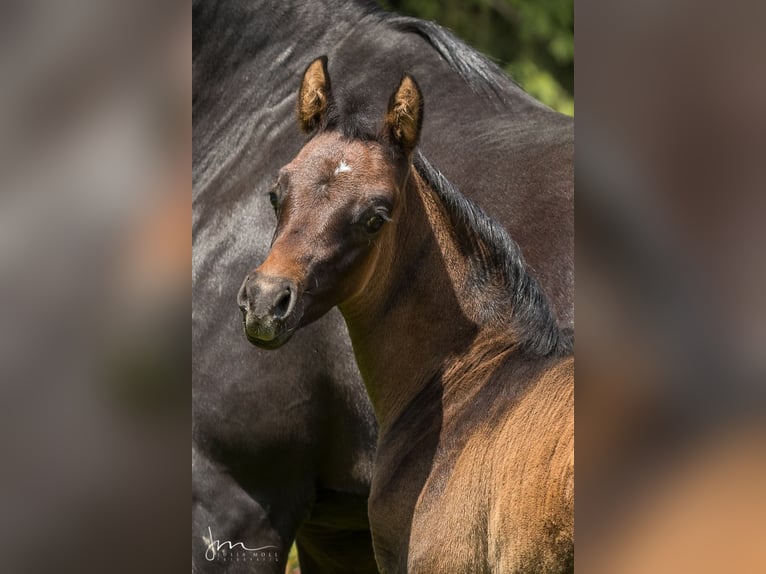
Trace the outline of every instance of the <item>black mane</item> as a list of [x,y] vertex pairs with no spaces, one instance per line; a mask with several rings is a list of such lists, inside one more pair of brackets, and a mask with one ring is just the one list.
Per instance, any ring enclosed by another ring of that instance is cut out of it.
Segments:
[[573,350],[573,339],[570,333],[563,332],[558,326],[544,292],[529,272],[519,246],[501,225],[492,220],[478,205],[461,194],[420,152],[416,151],[413,164],[419,175],[439,197],[455,226],[469,231],[461,237],[461,247],[474,263],[473,290],[485,305],[483,312],[486,319],[507,317],[510,312],[513,328],[521,339],[524,348],[538,355],[567,354]]
[[[372,1],[359,3],[356,8],[362,9],[366,17],[379,22],[394,30],[404,33],[413,33],[423,38],[460,77],[473,93],[498,107],[521,97],[528,105],[546,107],[532,98],[505,72],[489,58],[470,47],[449,30],[434,22],[401,15],[386,11]],[[370,94],[363,91],[347,92],[341,89],[334,99],[324,124],[319,131],[336,129],[349,139],[374,140],[379,138],[377,123],[378,117],[377,110],[369,110]]]
[[463,79],[474,92],[491,100],[506,102],[509,91],[524,92],[521,88],[503,71],[493,62],[483,55],[468,46],[451,32],[435,22],[387,13],[383,16],[391,26],[400,31],[415,33],[424,38]]

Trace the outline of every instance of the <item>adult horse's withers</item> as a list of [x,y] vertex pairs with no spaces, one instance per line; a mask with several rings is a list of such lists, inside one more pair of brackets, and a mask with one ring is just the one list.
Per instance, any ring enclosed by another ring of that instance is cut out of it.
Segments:
[[[282,573],[286,553],[296,534],[303,572],[371,572],[375,570],[367,522],[367,505],[376,432],[373,413],[357,371],[343,322],[335,311],[295,334],[292,343],[277,354],[254,350],[240,334],[239,312],[232,302],[245,272],[265,257],[275,218],[264,195],[278,169],[293,157],[304,141],[295,124],[295,94],[300,74],[318,53],[329,53],[333,77],[344,89],[335,93],[338,106],[385,106],[386,93],[406,69],[415,72],[430,104],[421,148],[445,173],[512,232],[550,298],[563,325],[572,325],[572,258],[573,122],[529,97],[483,57],[434,24],[382,12],[368,2],[337,0],[282,2],[196,0],[194,4],[193,299],[193,571],[234,570]],[[240,564],[205,559],[210,542],[277,546],[280,561]],[[465,145],[456,149],[448,135],[456,134]]]
[[474,572],[479,573],[556,573],[573,571],[574,537],[574,363],[572,341],[557,324],[545,296],[526,267],[519,248],[504,230],[463,197],[415,149],[422,128],[423,97],[414,79],[406,75],[390,99],[384,122],[378,130],[365,116],[347,116],[335,108],[324,57],[312,63],[305,72],[298,99],[300,124],[313,137],[292,162],[283,167],[269,196],[277,214],[277,225],[268,258],[245,278],[238,296],[247,338],[257,346],[276,350],[296,332],[338,305],[347,324],[353,348],[380,427],[369,508],[375,554],[382,573]]

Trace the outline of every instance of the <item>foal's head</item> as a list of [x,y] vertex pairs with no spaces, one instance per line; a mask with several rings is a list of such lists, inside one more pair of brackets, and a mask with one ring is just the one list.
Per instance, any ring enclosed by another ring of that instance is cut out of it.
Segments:
[[295,330],[319,318],[334,306],[341,304],[365,290],[380,252],[376,245],[390,230],[389,222],[396,219],[414,148],[418,140],[422,123],[423,96],[414,80],[406,74],[391,97],[380,134],[373,138],[350,138],[342,134],[332,96],[325,57],[313,61],[304,74],[298,97],[298,117],[301,128],[313,136],[292,162],[282,168],[269,197],[277,217],[277,225],[269,255],[262,265],[247,276],[238,294],[238,303],[243,313],[246,335],[253,344],[266,348],[277,348],[287,341]]

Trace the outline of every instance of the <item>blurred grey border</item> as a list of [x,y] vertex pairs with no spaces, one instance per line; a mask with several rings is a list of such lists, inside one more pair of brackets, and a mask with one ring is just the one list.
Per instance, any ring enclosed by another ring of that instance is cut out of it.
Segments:
[[577,0],[576,7],[576,156],[577,504],[578,568],[585,572],[765,572],[766,566],[763,486],[766,482],[765,406],[766,356],[764,221],[766,211],[766,76],[763,72],[765,4],[756,2],[653,2]]
[[187,5],[150,2],[1,0],[0,9],[0,431],[0,570],[11,574],[45,572],[187,572],[190,495],[189,435],[191,412],[189,367],[191,118],[191,14]]
[[[189,386],[191,17],[189,7],[155,2],[35,1],[0,1],[0,479],[0,555],[6,572],[172,572],[188,570],[190,393]],[[583,572],[766,572],[763,486],[766,482],[764,402],[766,320],[762,301],[766,280],[763,251],[766,208],[766,76],[763,72],[765,4],[759,3],[580,1],[576,2],[577,426],[578,464],[577,569]]]

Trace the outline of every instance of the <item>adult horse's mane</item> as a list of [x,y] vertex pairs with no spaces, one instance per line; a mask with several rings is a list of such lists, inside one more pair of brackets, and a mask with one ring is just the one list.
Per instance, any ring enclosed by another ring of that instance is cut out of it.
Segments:
[[[373,0],[327,0],[325,4],[337,6],[337,10],[356,10],[360,19],[382,24],[393,30],[404,33],[413,33],[423,38],[464,81],[473,92],[486,98],[495,105],[511,103],[510,95],[517,99],[521,98],[528,104],[548,109],[543,104],[530,96],[497,65],[487,57],[469,46],[450,31],[435,22],[423,20],[386,11]],[[205,19],[202,15],[202,5],[216,6],[216,2],[195,1],[195,22],[200,21],[199,34],[201,36]],[[247,8],[241,7],[242,17],[232,20],[232,24],[236,25],[246,21]],[[214,17],[217,9],[213,8],[209,13]],[[312,9],[308,7],[300,7],[308,12]],[[203,42],[194,42],[195,47]]]
[[432,166],[420,151],[416,151],[413,160],[414,166],[420,176],[439,197],[451,220],[452,224],[467,231],[459,237],[473,264],[472,289],[483,305],[483,311],[488,319],[510,317],[516,336],[520,338],[520,346],[531,353],[542,355],[566,355],[573,351],[573,340],[560,330],[544,293],[528,270],[519,246],[502,226],[489,217],[477,204],[460,193],[439,170]]
[[[485,98],[495,106],[499,107],[510,103],[509,94],[522,99],[529,103],[543,107],[541,103],[533,99],[516,84],[509,76],[487,57],[469,46],[447,29],[436,23],[385,11],[373,1],[356,3],[357,6],[365,11],[365,17],[403,33],[413,33],[423,38],[460,77],[474,93]],[[376,110],[366,109],[370,100],[369,94],[358,91],[347,92],[341,89],[339,96],[328,111],[325,124],[321,129],[338,129],[347,137],[352,139],[373,140],[377,139],[379,133],[374,123],[379,119]]]
[[504,102],[509,90],[514,90],[520,93],[524,93],[520,87],[494,63],[482,54],[471,48],[449,31],[437,23],[384,12],[380,12],[382,18],[395,28],[404,32],[413,32],[423,37],[464,80],[473,91],[487,96],[490,100],[497,99]]

